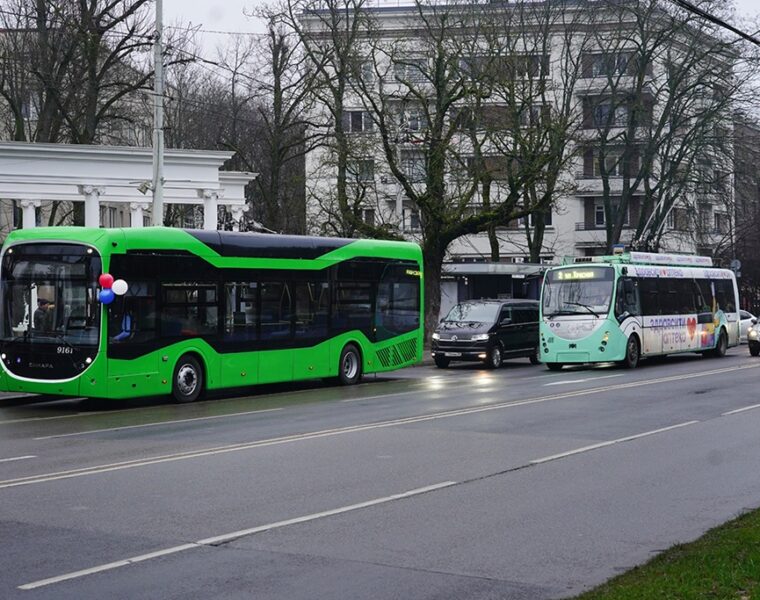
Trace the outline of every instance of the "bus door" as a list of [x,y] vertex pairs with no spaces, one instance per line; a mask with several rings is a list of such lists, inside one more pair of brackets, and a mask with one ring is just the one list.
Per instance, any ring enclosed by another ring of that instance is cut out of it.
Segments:
[[284,281],[262,281],[260,285],[260,340],[262,351],[259,355],[258,366],[258,383],[265,383],[291,381],[293,377],[293,357],[295,353],[292,349],[294,344],[292,322],[293,309],[291,284]]
[[[621,328],[622,333],[627,337],[635,331],[641,332],[643,329],[641,303],[638,281],[629,277],[622,277],[618,279],[615,300],[615,316]],[[644,346],[644,340],[642,340],[642,351],[645,351]]]

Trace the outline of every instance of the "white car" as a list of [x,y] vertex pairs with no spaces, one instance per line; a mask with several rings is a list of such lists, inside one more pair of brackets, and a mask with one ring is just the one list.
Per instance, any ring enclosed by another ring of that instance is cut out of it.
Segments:
[[747,340],[747,332],[750,327],[758,321],[755,316],[748,312],[740,309],[740,342],[744,344]]

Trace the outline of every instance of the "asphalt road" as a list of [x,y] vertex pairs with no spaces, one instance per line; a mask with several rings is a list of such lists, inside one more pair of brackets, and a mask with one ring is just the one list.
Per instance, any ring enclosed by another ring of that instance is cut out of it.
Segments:
[[738,347],[722,360],[690,356],[646,363],[633,372],[610,367],[565,369],[557,374],[515,359],[496,372],[465,365],[441,371],[427,365],[376,378],[349,389],[319,384],[263,387],[243,397],[213,399],[181,407],[156,398],[117,404],[72,400],[0,399],[0,538],[5,552],[0,577],[0,598],[84,598],[429,599],[539,599],[571,596],[643,561],[673,544],[686,541],[760,503],[760,361]]

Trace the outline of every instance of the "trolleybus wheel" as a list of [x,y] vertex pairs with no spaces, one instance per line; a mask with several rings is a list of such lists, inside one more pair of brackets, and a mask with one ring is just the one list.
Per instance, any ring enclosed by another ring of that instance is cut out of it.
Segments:
[[203,370],[198,360],[191,355],[187,354],[180,358],[175,367],[172,380],[172,395],[175,401],[179,403],[188,403],[197,400],[203,392],[204,382],[204,375]]
[[714,350],[712,351],[711,356],[718,358],[723,358],[726,354],[728,343],[727,335],[725,329],[721,328],[717,344]]
[[488,352],[485,360],[485,364],[487,368],[491,369],[500,368],[503,363],[503,359],[501,347],[497,342],[492,347]]
[[564,365],[563,363],[559,363],[549,362],[550,363],[546,363],[546,367],[551,371],[558,371],[562,369]]
[[444,369],[448,367],[450,363],[450,359],[449,359],[445,357],[435,356],[434,359],[435,365],[439,368]]
[[352,385],[358,382],[361,378],[362,370],[361,356],[357,347],[352,344],[348,344],[343,349],[340,356],[338,377],[339,381],[342,385]]
[[624,367],[632,369],[637,367],[640,359],[640,344],[636,335],[631,335],[626,344],[626,351],[624,360],[620,362]]

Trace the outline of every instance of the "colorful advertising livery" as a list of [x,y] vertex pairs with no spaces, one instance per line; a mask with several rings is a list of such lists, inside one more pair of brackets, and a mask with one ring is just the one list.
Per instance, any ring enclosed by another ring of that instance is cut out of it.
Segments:
[[573,264],[552,268],[547,272],[542,290],[540,331],[541,359],[551,370],[560,369],[565,364],[615,361],[633,369],[643,357],[689,352],[699,352],[719,357],[739,341],[738,291],[733,271],[714,268],[709,257],[632,252],[615,256],[576,259]]

